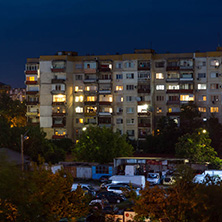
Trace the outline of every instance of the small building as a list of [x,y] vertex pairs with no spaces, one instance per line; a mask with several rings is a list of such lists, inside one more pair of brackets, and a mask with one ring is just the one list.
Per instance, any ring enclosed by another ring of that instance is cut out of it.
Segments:
[[131,165],[135,167],[135,174],[140,175],[146,175],[146,173],[150,171],[155,172],[157,172],[169,170],[174,170],[177,165],[181,164],[185,164],[189,163],[189,160],[184,158],[178,158],[166,156],[155,156],[149,155],[151,156],[131,157],[118,157],[114,159],[114,174],[119,175],[117,174],[121,174],[124,175],[126,166]]

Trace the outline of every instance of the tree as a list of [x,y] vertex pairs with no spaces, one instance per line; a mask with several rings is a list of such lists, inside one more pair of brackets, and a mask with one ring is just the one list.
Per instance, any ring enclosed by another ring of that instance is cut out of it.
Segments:
[[176,155],[179,157],[187,158],[192,162],[201,162],[199,163],[209,162],[216,165],[220,165],[221,164],[221,160],[217,157],[217,153],[214,149],[214,148],[210,146],[211,142],[208,132],[202,128],[198,128],[200,129],[196,129],[196,131],[191,134],[188,133],[182,136],[178,139],[178,143],[176,145]]
[[201,118],[201,114],[198,109],[198,107],[192,102],[187,103],[189,104],[184,104],[181,106],[180,121],[180,129],[181,129],[183,134],[188,133],[195,131],[195,129],[202,127],[203,127],[203,122]]
[[126,136],[120,136],[122,135],[118,132],[114,132],[109,128],[105,128],[95,127],[89,126],[86,131],[84,131],[80,137],[79,141],[76,145],[74,152],[78,159],[83,161],[90,162],[94,162],[105,163],[112,162],[115,157],[127,156],[131,156],[133,152],[133,148],[130,144],[126,142]]
[[0,206],[2,206],[0,212],[0,221],[8,221],[24,222],[33,221],[33,222],[46,221],[51,222],[58,221],[62,218],[76,218],[87,215],[88,211],[88,198],[81,188],[71,192],[71,188],[73,179],[70,175],[64,176],[64,172],[60,171],[54,174],[50,171],[45,169],[43,165],[32,164],[32,171],[22,172],[14,166],[4,161],[0,161]]
[[154,135],[149,135],[147,138],[146,142],[146,146],[143,147],[144,152],[151,153],[163,153],[174,154],[175,152],[175,145],[176,143],[178,138],[181,134],[180,130],[174,120],[168,117],[161,117],[158,121]]

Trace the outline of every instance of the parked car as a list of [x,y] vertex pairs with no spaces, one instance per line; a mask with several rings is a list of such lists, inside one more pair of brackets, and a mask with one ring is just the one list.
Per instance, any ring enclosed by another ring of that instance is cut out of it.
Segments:
[[124,188],[128,189],[129,188],[125,185],[117,184],[108,184],[106,187],[107,191],[111,191],[115,193],[122,194],[123,194],[123,190]]
[[94,196],[96,195],[96,191],[92,185],[88,184],[78,183],[80,184],[77,183],[76,183],[72,184],[72,186],[71,191],[75,191],[79,185],[86,193],[88,193]]
[[163,185],[172,185],[176,183],[176,181],[175,177],[171,175],[167,175],[163,180]]
[[100,177],[99,181],[102,183],[108,182],[108,181],[110,177],[111,176],[105,175],[104,175]]
[[147,177],[147,181],[151,184],[149,185],[156,185],[160,184],[161,181],[159,173],[148,173]]
[[105,191],[103,192],[101,192],[97,193],[96,198],[103,198],[107,199],[109,203],[119,203],[125,200],[126,198],[123,196],[119,194],[113,192]]

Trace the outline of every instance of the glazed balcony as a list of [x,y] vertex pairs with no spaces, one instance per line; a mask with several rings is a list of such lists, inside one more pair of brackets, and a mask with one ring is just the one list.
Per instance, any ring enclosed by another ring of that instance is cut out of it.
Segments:
[[65,94],[65,90],[53,90],[52,89],[51,94]]
[[138,70],[141,71],[146,70],[150,70],[150,61],[138,61]]
[[109,65],[101,65],[99,69],[99,72],[111,72],[111,68],[110,70]]
[[99,114],[99,116],[111,116],[112,114],[112,113],[104,111],[100,111]]
[[57,112],[52,112],[52,117],[62,117],[66,116],[66,112],[59,113]]
[[177,78],[167,78],[166,81],[169,82],[179,82],[180,78],[179,77]]
[[84,116],[96,116],[97,114],[97,112],[86,112],[85,111]]
[[97,69],[93,68],[86,68],[88,69],[84,69],[84,73],[87,74],[93,74],[97,73]]
[[180,66],[176,65],[172,65],[174,66],[167,66],[166,69],[168,71],[175,71],[180,69]]
[[100,84],[105,83],[111,83],[112,79],[99,79],[98,81]]
[[193,94],[194,90],[192,89],[180,89],[180,91],[179,89],[180,93],[186,93]]
[[111,92],[111,89],[101,89],[103,90],[99,90],[99,94],[111,94],[112,90]]
[[99,117],[98,122],[100,124],[106,124],[111,125],[111,121],[112,121],[111,117]]
[[26,116],[30,116],[28,117],[33,116],[39,116],[39,111],[33,111],[29,112],[26,112]]
[[97,103],[97,101],[84,101],[84,105],[90,105],[88,106],[93,105],[95,106]]
[[52,105],[56,105],[61,106],[59,105],[65,106],[66,104],[66,102],[64,101],[62,102],[52,102]]

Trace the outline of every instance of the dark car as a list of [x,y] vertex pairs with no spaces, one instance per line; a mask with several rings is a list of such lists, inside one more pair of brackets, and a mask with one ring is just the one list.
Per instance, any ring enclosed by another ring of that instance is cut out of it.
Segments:
[[110,177],[109,175],[104,175],[100,177],[99,181],[102,183],[104,183],[108,181]]
[[116,193],[107,191],[103,191],[105,192],[101,192],[96,195],[97,198],[104,198],[108,200],[110,204],[111,203],[119,203],[125,200],[125,197]]

